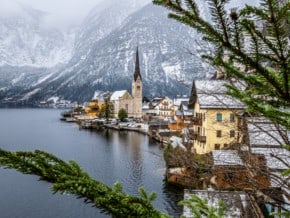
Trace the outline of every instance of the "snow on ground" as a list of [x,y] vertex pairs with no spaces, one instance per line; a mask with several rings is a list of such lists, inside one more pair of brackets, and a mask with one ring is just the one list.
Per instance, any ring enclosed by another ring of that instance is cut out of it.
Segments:
[[21,100],[24,101],[24,100],[28,100],[31,96],[35,94],[39,91],[41,90],[41,88],[38,88],[34,89],[35,90],[29,92],[25,95],[24,96]]

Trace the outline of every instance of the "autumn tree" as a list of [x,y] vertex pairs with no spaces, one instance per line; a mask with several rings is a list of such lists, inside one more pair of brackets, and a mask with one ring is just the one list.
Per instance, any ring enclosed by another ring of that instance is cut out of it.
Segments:
[[109,98],[105,98],[105,102],[104,103],[101,107],[99,114],[100,119],[101,118],[105,118],[107,121],[111,118],[113,118],[114,111],[114,107],[112,103],[109,100]]

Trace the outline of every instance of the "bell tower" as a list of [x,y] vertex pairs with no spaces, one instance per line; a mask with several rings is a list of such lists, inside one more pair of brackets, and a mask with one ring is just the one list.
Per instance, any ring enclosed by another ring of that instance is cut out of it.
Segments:
[[139,59],[138,47],[137,46],[136,54],[135,67],[135,71],[133,77],[132,84],[132,88],[133,106],[133,111],[134,117],[139,118],[143,117],[142,116],[142,90],[143,86],[142,81],[142,77],[140,72]]

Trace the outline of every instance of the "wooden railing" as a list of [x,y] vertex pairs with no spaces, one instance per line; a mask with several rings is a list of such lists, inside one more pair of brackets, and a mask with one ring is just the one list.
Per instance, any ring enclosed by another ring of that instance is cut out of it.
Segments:
[[197,117],[193,117],[192,120],[193,124],[195,125],[202,126],[202,119]]
[[198,136],[197,140],[201,142],[204,142],[205,144],[206,140],[206,136]]

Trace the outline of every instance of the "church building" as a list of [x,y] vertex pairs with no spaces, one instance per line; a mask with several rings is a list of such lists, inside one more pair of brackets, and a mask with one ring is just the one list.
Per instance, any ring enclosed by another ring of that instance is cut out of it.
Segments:
[[139,61],[138,46],[137,49],[136,54],[135,69],[132,80],[132,94],[131,94],[126,90],[114,91],[110,98],[110,100],[114,106],[114,115],[117,119],[119,110],[123,108],[127,111],[129,117],[137,118],[141,118],[142,116],[142,90],[143,86],[142,81],[142,77],[140,71]]

